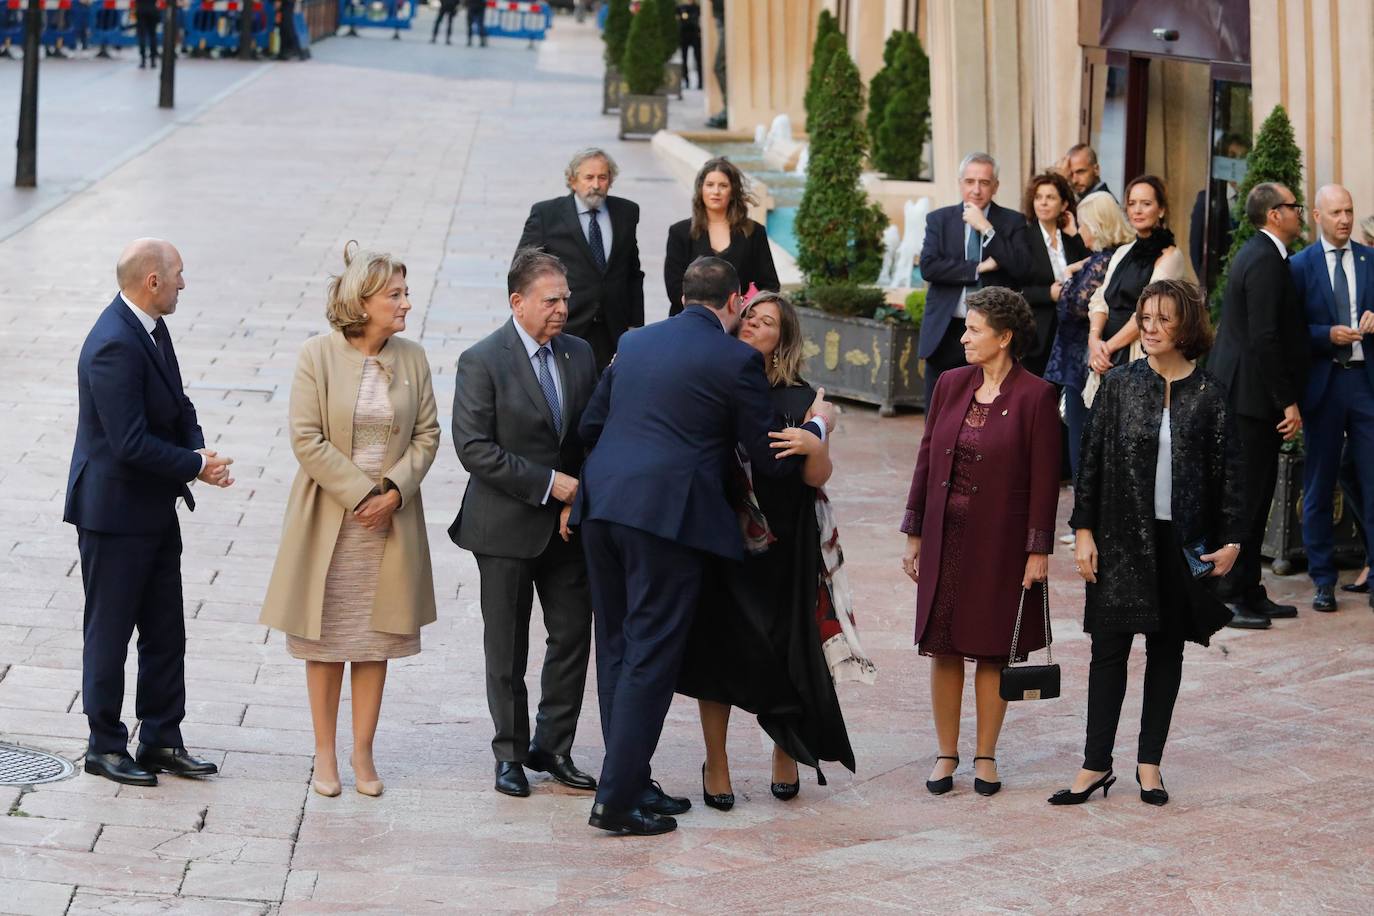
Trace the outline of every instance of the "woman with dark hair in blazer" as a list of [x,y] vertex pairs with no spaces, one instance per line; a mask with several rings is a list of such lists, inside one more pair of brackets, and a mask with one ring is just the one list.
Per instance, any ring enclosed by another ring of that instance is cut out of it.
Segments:
[[939,750],[927,789],[934,795],[950,791],[959,761],[958,744],[966,658],[976,662],[977,735],[974,788],[981,795],[992,795],[1001,788],[994,755],[1007,705],[999,692],[1001,668],[1007,663],[1020,602],[1030,611],[1022,619],[1017,652],[1020,656],[1046,646],[1042,606],[1058,498],[1061,433],[1054,386],[1024,370],[1018,361],[1035,340],[1034,316],[1020,293],[992,286],[967,294],[966,330],[961,340],[969,365],[943,372],[935,384],[901,527],[907,538],[902,569],[918,584],[916,634],[921,654],[931,657],[931,699]]
[[683,311],[682,284],[687,267],[698,257],[712,256],[727,260],[737,271],[742,292],[752,286],[759,291],[778,291],[780,287],[766,231],[762,225],[748,217],[748,208],[756,202],[746,186],[744,174],[724,157],[706,162],[695,179],[691,218],[674,224],[669,229],[665,256],[664,277],[669,300],[669,317]]
[[1180,685],[1185,640],[1204,645],[1232,616],[1210,585],[1230,570],[1239,555],[1244,526],[1241,458],[1223,385],[1195,363],[1212,345],[1212,332],[1202,291],[1192,282],[1168,279],[1148,283],[1139,297],[1135,319],[1146,357],[1110,371],[1104,378],[1085,430],[1071,523],[1076,533],[1075,564],[1086,585],[1084,629],[1091,639],[1086,738],[1083,765],[1072,785],[1049,798],[1050,805],[1081,805],[1100,787],[1104,795],[1114,782],[1112,753],[1128,678],[1128,661],[1135,634],[1145,634],[1146,657],[1136,774],[1143,803],[1159,806],[1169,801],[1159,767]]
[[1044,376],[1054,340],[1057,324],[1057,306],[1063,288],[1071,274],[1070,267],[1086,259],[1091,254],[1079,235],[1075,217],[1075,200],[1070,186],[1063,176],[1051,171],[1033,177],[1027,187],[1023,202],[1023,211],[1029,227],[1021,237],[1026,248],[1031,269],[1023,284],[1022,294],[1034,313],[1037,336],[1032,350],[1023,361],[1024,368],[1038,376]]

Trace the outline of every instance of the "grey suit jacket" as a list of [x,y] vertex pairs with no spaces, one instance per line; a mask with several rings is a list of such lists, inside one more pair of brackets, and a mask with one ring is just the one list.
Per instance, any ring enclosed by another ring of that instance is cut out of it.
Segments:
[[562,503],[551,496],[542,503],[553,470],[577,476],[586,453],[576,429],[597,381],[594,355],[588,342],[565,333],[550,342],[561,377],[562,436],[556,432],[552,413],[512,320],[462,353],[457,364],[452,433],[458,457],[470,476],[459,513],[449,529],[450,538],[460,547],[478,554],[523,559],[539,557],[556,532]]

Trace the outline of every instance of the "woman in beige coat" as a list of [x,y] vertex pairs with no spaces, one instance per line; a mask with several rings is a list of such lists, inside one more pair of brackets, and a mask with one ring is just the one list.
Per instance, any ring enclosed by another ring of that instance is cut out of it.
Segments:
[[293,451],[300,465],[287,503],[281,543],[261,617],[263,623],[286,632],[289,653],[304,660],[316,744],[315,792],[331,797],[341,792],[335,745],[344,663],[351,663],[353,746],[351,758],[357,792],[378,796],[384,787],[375,770],[372,750],[389,659],[416,654],[420,648],[419,629],[436,618],[431,566],[419,486],[436,455],[440,435],[428,363],[422,346],[392,335],[404,330],[409,304],[405,265],[386,254],[358,251],[351,241],[344,254],[345,270],[330,282],[326,314],[334,332],[309,339],[301,350],[291,392],[289,424]]

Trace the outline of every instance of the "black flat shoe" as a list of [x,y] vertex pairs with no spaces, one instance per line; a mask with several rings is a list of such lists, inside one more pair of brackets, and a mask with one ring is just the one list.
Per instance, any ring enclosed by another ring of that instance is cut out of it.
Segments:
[[1097,789],[1101,788],[1105,800],[1109,789],[1117,779],[1110,770],[1082,792],[1074,792],[1070,789],[1061,789],[1048,799],[1049,804],[1058,806],[1082,804],[1088,800]]
[[[929,793],[936,795],[941,795],[947,793],[953,789],[953,774],[952,774],[937,780],[927,780],[925,784]],[[939,755],[935,760],[949,759],[955,761],[956,769],[959,764],[959,756]]]
[[641,807],[628,810],[618,810],[599,803],[594,804],[588,822],[590,826],[617,834],[642,836],[657,835],[673,831],[677,826],[676,820],[671,817],[656,814]]
[[[999,792],[1002,787],[1002,781],[991,782],[983,780],[975,776],[974,785],[975,791],[979,794],[985,796],[991,796]],[[995,761],[995,757],[983,756],[977,756],[974,758],[975,764],[979,760],[986,760]]]
[[497,761],[495,767],[495,789],[500,793],[514,797],[526,797],[530,795],[530,789],[527,777],[522,766],[519,762],[507,761]]
[[84,771],[89,774],[103,777],[117,783],[140,786],[157,786],[157,778],[154,772],[144,769],[125,750],[108,753],[100,754],[89,752],[85,755]]
[[1337,611],[1337,604],[1333,587],[1329,585],[1320,585],[1316,587],[1312,605],[1314,611],[1328,613]]
[[190,755],[184,747],[168,748],[151,747],[140,744],[137,750],[136,758],[140,766],[152,773],[162,772],[185,777],[202,777],[214,775],[218,772],[217,766],[212,762],[201,760]]
[[660,816],[673,816],[684,813],[690,809],[691,805],[690,799],[683,797],[676,797],[667,795],[656,780],[651,780],[648,788],[642,793],[639,806],[647,811]]
[[1141,785],[1140,793],[1141,801],[1152,806],[1162,806],[1167,804],[1169,800],[1169,795],[1164,786],[1161,774],[1161,787],[1157,789],[1145,789],[1141,783],[1138,765],[1135,772],[1135,778],[1138,785]]
[[1353,593],[1365,594],[1370,592],[1370,587],[1368,581],[1361,583],[1348,583],[1341,586],[1341,590],[1346,592]]
[[595,790],[597,786],[596,779],[577,768],[569,755],[558,755],[545,752],[535,747],[530,747],[524,766],[534,771],[546,773],[559,783],[570,788],[581,790]]
[[706,785],[706,765],[703,761],[702,768],[702,790],[704,803],[711,808],[722,811],[730,811],[735,803],[735,797],[733,793],[727,793],[713,794],[708,791]]

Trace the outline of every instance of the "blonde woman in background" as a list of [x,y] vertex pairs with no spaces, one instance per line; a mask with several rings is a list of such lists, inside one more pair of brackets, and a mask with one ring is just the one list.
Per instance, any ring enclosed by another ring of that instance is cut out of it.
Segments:
[[260,621],[286,633],[290,655],[305,660],[316,753],[313,789],[324,797],[341,792],[335,746],[338,710],[345,662],[351,664],[353,744],[350,760],[358,793],[377,797],[384,790],[372,757],[388,660],[420,652],[419,628],[435,620],[435,598],[419,485],[435,458],[440,435],[427,357],[419,344],[394,336],[405,329],[409,304],[405,265],[388,254],[359,250],[353,241],[344,248],[344,271],[329,283],[326,312],[333,333],[313,337],[302,347],[291,391],[289,422],[292,448],[300,465],[286,507],[281,543]]

